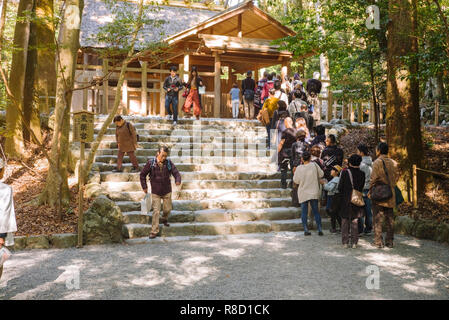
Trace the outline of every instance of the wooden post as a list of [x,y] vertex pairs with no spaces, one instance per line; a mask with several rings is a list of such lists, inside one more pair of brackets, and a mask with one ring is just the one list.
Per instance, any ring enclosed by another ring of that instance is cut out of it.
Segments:
[[148,97],[147,90],[147,81],[148,83],[147,74],[147,62],[143,62],[142,64],[141,83],[141,104],[140,113],[145,116],[149,115],[148,114],[147,105],[147,95]]
[[80,161],[78,171],[79,190],[78,201],[78,248],[81,248],[83,245],[83,193],[84,181],[83,177],[84,171],[83,173],[84,157],[85,146],[84,142],[80,142]]
[[368,102],[369,114],[369,119],[368,121],[373,123],[374,121],[374,115],[373,117],[374,113],[373,107],[371,103],[372,102]]
[[[160,104],[160,114],[163,118],[166,114],[165,113],[165,92],[163,88],[164,76],[164,75],[161,71],[159,78],[160,81],[159,82]],[[164,67],[164,66],[162,63],[160,69],[163,69]]]
[[413,196],[414,208],[418,208],[418,194],[417,189],[418,185],[417,180],[417,167],[415,163],[413,166]]
[[358,123],[363,123],[363,107],[362,102],[359,101],[358,104],[357,111],[358,119]]
[[[121,109],[123,115],[127,115],[128,113],[128,96],[127,83],[127,79],[125,79],[122,86],[122,93],[121,98],[122,96],[121,103]],[[118,88],[117,89],[118,91]]]
[[[103,114],[108,114],[109,106],[108,107],[109,102],[108,95],[108,80],[104,80],[106,81],[103,81],[103,98],[101,112]],[[106,76],[108,73],[108,59],[103,59],[103,76]]]
[[214,66],[214,109],[213,114],[214,118],[220,118],[221,100],[221,81],[220,77],[221,73],[221,62],[220,55],[216,52],[214,52],[215,61]]
[[343,101],[342,102],[342,119],[346,120],[347,118],[348,120],[348,108],[349,104],[348,104]]
[[435,101],[435,126],[438,126],[439,124],[439,101]]
[[[185,89],[183,88],[178,94],[178,116],[179,118],[184,117],[184,114],[182,106],[184,105],[185,100],[186,99],[182,97],[182,93],[183,94]],[[179,77],[182,82],[184,78],[184,64],[179,64]]]
[[332,116],[333,97],[333,95],[332,90],[331,92],[329,89],[328,93],[327,110],[326,117],[326,121],[329,122],[331,120]]

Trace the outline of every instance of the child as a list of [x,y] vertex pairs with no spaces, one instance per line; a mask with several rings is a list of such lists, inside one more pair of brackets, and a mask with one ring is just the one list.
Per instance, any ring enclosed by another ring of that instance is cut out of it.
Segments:
[[232,110],[233,118],[236,119],[238,118],[240,102],[239,103],[240,93],[240,89],[239,89],[237,84],[235,83],[234,82],[233,87],[230,92],[232,105]]
[[324,189],[327,193],[327,199],[326,210],[327,214],[331,217],[331,228],[330,233],[336,233],[336,221],[338,221],[341,228],[341,219],[336,210],[332,210],[336,206],[332,204],[335,196],[338,191],[338,185],[340,180],[339,175],[342,169],[340,166],[336,165],[332,167],[331,174],[332,178],[329,182],[324,185]]

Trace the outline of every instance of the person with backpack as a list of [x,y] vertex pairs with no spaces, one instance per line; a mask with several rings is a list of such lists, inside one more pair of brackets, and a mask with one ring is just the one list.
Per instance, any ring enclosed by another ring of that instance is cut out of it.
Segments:
[[324,171],[326,180],[331,180],[332,178],[330,172],[333,166],[337,165],[342,166],[343,164],[343,160],[344,154],[342,149],[337,146],[337,141],[335,135],[331,134],[325,139],[326,146],[321,155],[321,159],[325,162],[325,169]]
[[122,163],[125,153],[127,153],[131,161],[134,169],[130,172],[139,172],[140,168],[136,157],[135,152],[137,148],[138,136],[135,127],[130,123],[126,121],[119,115],[116,115],[113,120],[116,126],[116,139],[118,146],[117,168],[112,171],[115,172],[122,172]]
[[312,234],[309,232],[307,223],[308,209],[310,203],[317,225],[318,235],[322,236],[323,234],[322,230],[321,217],[318,210],[318,200],[321,194],[321,186],[324,182],[322,179],[324,174],[320,167],[315,163],[311,161],[311,156],[310,152],[306,151],[302,154],[302,160],[303,164],[298,166],[295,171],[293,178],[293,182],[298,185],[298,201],[301,205],[301,219],[304,230],[304,235],[308,236]]
[[301,92],[296,90],[293,94],[294,96],[294,100],[289,104],[288,109],[290,116],[294,121],[296,120],[295,116],[296,114],[301,112],[301,106],[303,106],[304,105],[307,109],[307,102],[306,102],[301,99],[302,95],[302,93]]
[[368,147],[364,144],[359,144],[357,148],[357,153],[362,157],[362,161],[360,166],[360,170],[365,173],[365,184],[363,190],[363,198],[365,202],[365,214],[359,220],[359,235],[363,234],[368,234],[372,232],[372,216],[371,201],[368,197],[369,187],[370,185],[373,162],[371,156],[369,156],[369,152]]
[[275,111],[278,107],[278,103],[279,99],[274,96],[275,92],[275,88],[271,88],[269,92],[269,98],[265,100],[265,101],[261,111],[266,110],[266,111],[268,115],[267,123],[265,124],[267,132],[267,146],[268,150],[270,148],[271,138],[271,125],[273,117]]
[[330,233],[337,233],[336,225],[337,221],[341,229],[341,218],[338,212],[333,210],[332,204],[335,196],[338,191],[339,180],[340,180],[339,176],[342,169],[340,166],[336,165],[331,169],[331,174],[333,178],[322,187],[327,192],[326,211],[329,216],[330,216],[331,220],[331,226]]
[[169,151],[168,147],[163,146],[159,147],[155,158],[149,159],[145,166],[140,174],[141,187],[146,195],[148,192],[147,181],[146,177],[148,176],[150,181],[151,187],[152,209],[153,210],[152,219],[152,228],[149,238],[153,239],[159,234],[159,219],[162,201],[163,216],[161,220],[164,226],[169,227],[168,217],[172,209],[172,188],[170,178],[172,175],[175,179],[175,183],[178,187],[181,183],[181,175],[171,160],[167,158]]
[[[338,191],[342,196],[339,213],[342,220],[341,224],[342,234],[342,243],[344,248],[357,248],[359,236],[358,229],[358,219],[363,215],[364,205],[362,197],[362,193],[365,182],[365,175],[360,169],[360,165],[362,158],[356,154],[352,154],[348,160],[349,168],[342,170],[338,187]],[[360,203],[355,203],[354,198],[361,201]],[[351,245],[349,242],[351,237]]]
[[[371,176],[369,196],[373,203],[374,233],[374,241],[372,245],[378,248],[382,248],[384,245],[390,248],[393,248],[394,232],[394,217],[393,210],[396,206],[396,194],[395,187],[399,177],[397,162],[388,157],[389,148],[387,143],[380,142],[376,149],[376,153],[377,159],[374,161]],[[374,188],[377,188],[382,185],[391,191],[387,199],[377,201],[373,198]],[[386,220],[386,233],[385,244],[382,237],[383,221]]]
[[247,77],[242,82],[242,89],[244,106],[245,114],[245,119],[249,120],[254,119],[254,108],[255,86],[256,88],[255,82],[252,78],[252,71],[248,71],[247,73]]
[[281,81],[277,80],[274,83],[275,93],[275,97],[279,99],[280,100],[285,102],[285,103],[287,107],[289,103],[288,101],[288,97],[286,93],[281,88]]
[[[179,77],[178,77],[176,73],[177,69],[175,66],[170,66],[170,75],[166,78],[164,82],[163,87],[166,93],[165,100],[165,107],[167,115],[167,119],[170,121],[173,115],[173,125],[176,125],[178,120],[178,94],[179,90],[181,90],[183,86],[181,81]],[[171,104],[173,112],[170,109],[170,104]]]
[[326,143],[325,127],[321,125],[318,125],[315,129],[316,135],[314,138],[311,143],[312,146],[317,145],[319,145],[322,150],[324,150]]
[[[285,125],[285,130],[282,132],[278,146],[278,160],[279,168],[281,172],[281,188],[286,190],[287,186],[287,173],[290,166],[290,171],[292,168],[291,164],[292,158],[292,146],[296,141],[296,131],[293,126],[293,122],[290,117],[286,117],[283,121]],[[283,113],[288,116],[287,112]]]

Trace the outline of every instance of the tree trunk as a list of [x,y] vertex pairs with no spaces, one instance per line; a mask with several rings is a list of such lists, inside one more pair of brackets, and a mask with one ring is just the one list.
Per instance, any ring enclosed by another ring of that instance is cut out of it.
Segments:
[[[68,165],[69,143],[70,119],[70,108],[76,68],[77,54],[79,47],[79,37],[80,29],[73,26],[73,17],[65,17],[61,23],[58,41],[59,45],[57,57],[57,80],[56,89],[55,122],[50,157],[57,165],[56,167],[50,166],[46,182],[45,188],[39,199],[42,204],[46,203],[54,206],[59,199],[63,205],[68,205],[70,198],[70,194],[68,186]],[[68,0],[66,3],[66,9],[70,4],[79,8],[79,18],[81,22],[84,0]],[[68,11],[64,11],[66,16]]]
[[[28,127],[35,133],[37,139],[41,141],[42,139],[40,123],[40,117],[39,110],[37,106],[38,100],[35,88],[35,79],[39,76],[36,75],[37,67],[37,51],[36,47],[38,44],[36,37],[36,23],[32,22],[30,24],[30,31],[28,43],[28,50],[26,63],[25,80],[23,99],[23,106],[24,120],[27,125],[27,127],[23,126],[22,129],[24,140],[28,142],[32,141],[30,134],[27,128]],[[33,3],[33,13],[35,10],[36,2]]]
[[[36,24],[36,40],[40,47],[37,51],[37,70],[35,80],[35,90],[39,98],[39,111],[45,113],[49,114],[50,108],[54,108],[55,104],[56,78],[54,41],[55,33],[55,28],[53,22],[49,21],[45,23]],[[53,0],[38,0],[36,6],[36,16],[41,19],[45,17],[50,18],[54,18]]]
[[370,73],[371,85],[372,96],[374,111],[374,118],[375,138],[376,145],[379,141],[379,108],[377,99],[376,94],[375,78],[374,73],[374,64],[373,57],[371,56],[369,69]]
[[402,180],[409,181],[412,174],[412,165],[416,164],[420,168],[423,151],[420,120],[419,103],[419,84],[417,78],[406,79],[411,75],[416,75],[418,68],[418,61],[414,60],[412,64],[408,65],[401,61],[401,57],[412,53],[416,53],[418,49],[417,37],[415,35],[417,27],[417,0],[389,0],[389,14],[387,64],[387,104],[386,127],[387,141],[390,147],[390,156],[398,161],[403,173]]
[[[5,152],[12,158],[23,158],[25,152],[21,119],[19,115],[20,110],[25,110],[23,105],[24,97],[25,77],[27,61],[29,35],[30,33],[30,22],[26,20],[16,22],[14,37],[14,47],[19,49],[13,51],[9,84],[11,92],[17,102],[18,111],[11,99],[8,99],[6,114],[7,131],[13,134],[6,138],[5,145]],[[21,0],[18,9],[18,18],[25,16],[24,11],[32,11],[34,0]]]

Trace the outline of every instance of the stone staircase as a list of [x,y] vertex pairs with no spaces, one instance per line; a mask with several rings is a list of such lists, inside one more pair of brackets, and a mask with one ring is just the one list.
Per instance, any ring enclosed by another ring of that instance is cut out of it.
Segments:
[[[266,129],[256,121],[216,119],[204,119],[197,121],[186,119],[179,119],[178,124],[174,129],[170,121],[156,117],[124,117],[134,124],[140,137],[139,148],[135,153],[142,169],[148,159],[154,157],[160,144],[170,146],[169,157],[181,173],[182,184],[177,188],[172,180],[173,198],[173,210],[169,217],[170,227],[159,226],[161,237],[182,236],[186,237],[289,231],[302,231],[301,210],[291,205],[291,189],[280,189],[280,175],[270,153],[265,147]],[[132,166],[126,155],[123,162],[123,172],[118,173],[112,172],[117,163],[117,145],[115,141],[115,127],[112,123],[99,147],[94,164],[100,175],[101,187],[107,191],[108,197],[117,203],[125,218],[123,233],[126,238],[145,241],[150,233],[152,213],[141,215],[140,201],[144,195],[140,185],[140,173],[131,173]],[[96,119],[96,135],[105,117],[101,117]],[[329,222],[323,218],[323,230]]]

